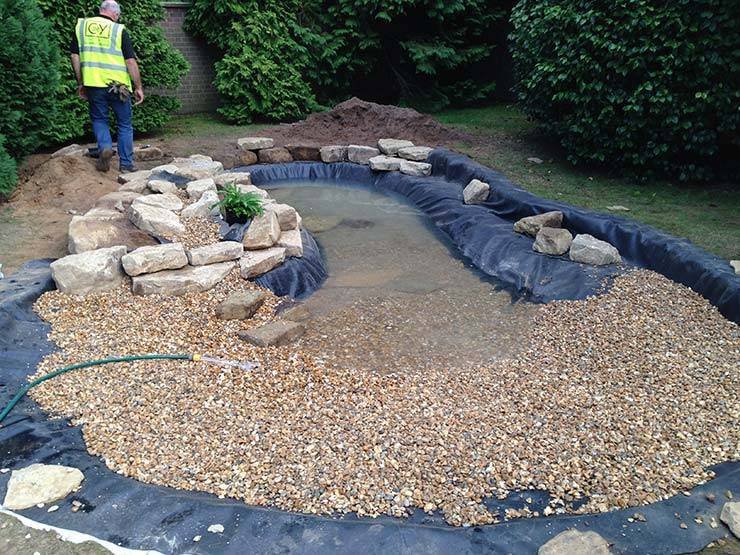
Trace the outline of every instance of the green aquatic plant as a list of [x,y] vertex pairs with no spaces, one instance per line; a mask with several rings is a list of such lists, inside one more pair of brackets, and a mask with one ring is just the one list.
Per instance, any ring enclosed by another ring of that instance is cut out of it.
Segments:
[[227,183],[222,190],[222,197],[220,201],[214,204],[211,208],[219,208],[227,220],[232,219],[247,220],[264,213],[264,209],[262,205],[262,198],[258,195],[254,193],[247,193],[243,192],[233,183]]

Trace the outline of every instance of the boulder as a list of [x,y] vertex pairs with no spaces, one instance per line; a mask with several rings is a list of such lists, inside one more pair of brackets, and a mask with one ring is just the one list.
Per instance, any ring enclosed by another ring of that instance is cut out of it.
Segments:
[[166,193],[173,194],[177,192],[178,188],[176,184],[172,182],[166,180],[154,179],[150,179],[147,184],[148,188],[155,193]]
[[140,180],[132,181],[122,185],[118,189],[118,191],[128,191],[138,193],[144,193],[147,188],[147,180]]
[[152,172],[151,170],[142,170],[140,171],[120,174],[118,177],[118,181],[123,184],[128,183],[132,181],[143,180],[148,180]]
[[577,262],[599,266],[617,263],[621,263],[621,258],[617,249],[609,243],[599,240],[588,234],[579,234],[574,238],[570,247],[570,259]]
[[89,219],[112,221],[126,220],[126,215],[118,210],[107,208],[100,208],[94,207],[86,212],[84,216]]
[[347,157],[349,161],[359,164],[368,165],[370,159],[380,154],[379,150],[373,147],[357,145],[349,145],[347,148]]
[[320,147],[316,145],[306,144],[290,144],[285,147],[290,153],[294,161],[321,161]]
[[237,144],[241,150],[246,150],[251,151],[255,150],[268,149],[274,147],[274,141],[272,138],[258,137],[245,137],[237,140]]
[[740,538],[740,502],[726,502],[723,507],[720,516],[720,520],[727,525],[736,538]]
[[154,194],[141,196],[133,201],[132,206],[133,207],[143,204],[172,211],[180,211],[183,207],[183,202],[178,196],[172,193],[163,193],[161,194]]
[[433,149],[429,147],[417,146],[410,147],[406,147],[399,149],[398,156],[402,158],[410,161],[421,162],[425,162],[428,158]]
[[94,207],[115,210],[120,212],[124,212],[128,210],[135,199],[143,196],[139,193],[128,191],[115,191],[101,196],[95,203]]
[[581,532],[576,530],[568,530],[557,535],[539,548],[538,555],[610,555],[609,543],[594,531]]
[[256,251],[245,252],[244,256],[240,260],[240,271],[241,275],[244,279],[248,279],[259,276],[271,270],[284,262],[286,253],[285,248],[277,247]]
[[215,176],[223,171],[223,166],[221,162],[218,162],[195,158],[190,158],[185,162],[177,164],[177,169],[171,173],[176,176],[190,181],[194,181]]
[[301,323],[284,320],[277,320],[270,323],[245,331],[238,333],[238,336],[249,343],[259,347],[278,346],[284,346],[300,338],[305,332],[305,326]]
[[152,174],[150,175],[155,176],[161,174],[173,174],[177,169],[177,165],[171,163],[169,164],[161,165],[156,167],[151,170]]
[[422,162],[417,162],[405,160],[401,160],[400,167],[401,173],[412,176],[416,176],[418,177],[431,175],[432,168],[431,164],[426,163]]
[[389,155],[397,155],[401,148],[405,148],[414,147],[414,143],[410,141],[406,140],[392,139],[380,139],[378,142],[378,147],[380,151],[384,154]]
[[163,153],[161,149],[157,147],[147,146],[148,147],[138,146],[134,148],[134,159],[138,161],[148,161],[159,160],[163,157]]
[[371,169],[375,171],[397,171],[400,169],[401,159],[394,157],[383,155],[379,155],[369,159],[368,163]]
[[157,294],[175,296],[206,291],[212,288],[224,279],[235,266],[235,262],[223,262],[223,263],[194,267],[188,266],[178,270],[171,270],[137,276],[132,279],[133,293],[139,295]]
[[528,161],[535,164],[539,164],[538,165],[543,163],[543,160],[537,157],[528,157],[527,160]]
[[246,166],[252,165],[258,163],[258,157],[256,153],[252,151],[248,150],[243,150],[238,153],[238,159],[240,164]]
[[292,162],[293,159],[290,153],[286,148],[280,147],[272,148],[263,149],[258,151],[258,158],[260,163],[268,164],[287,163]]
[[252,185],[237,184],[236,186],[239,191],[243,193],[250,193],[255,194],[260,197],[264,199],[269,199],[269,194],[264,190]]
[[311,312],[304,303],[298,303],[293,301],[284,308],[279,308],[278,311],[281,319],[296,322],[303,322],[311,319]]
[[244,247],[242,243],[233,241],[222,241],[215,243],[190,249],[187,253],[187,258],[191,266],[198,266],[211,264],[240,259],[244,252]]
[[123,245],[129,250],[143,246],[156,244],[156,240],[146,233],[134,227],[122,213],[116,212],[118,218],[100,218],[92,216],[76,216],[72,218],[68,230],[68,251],[72,254],[76,254],[111,247]]
[[188,264],[188,258],[181,243],[169,243],[160,245],[141,247],[123,256],[121,261],[125,272],[130,276],[136,276],[166,270],[170,270],[182,268]]
[[248,172],[225,172],[215,177],[214,180],[217,187],[223,187],[228,184],[241,185],[239,184],[247,185],[251,185],[251,174]]
[[542,227],[559,228],[562,226],[563,214],[559,211],[551,211],[540,214],[523,218],[517,221],[514,225],[514,231],[520,233],[535,237]]
[[736,274],[740,275],[740,260],[732,260],[731,259],[730,264]]
[[6,509],[13,510],[22,510],[61,499],[65,497],[72,492],[77,490],[84,479],[83,473],[77,468],[58,465],[49,465],[36,463],[19,470],[13,470],[7,485],[7,489],[3,504]]
[[243,242],[245,249],[250,250],[264,249],[274,246],[281,234],[280,224],[275,213],[269,210],[265,210],[263,214],[253,218],[243,238]]
[[56,284],[58,290],[64,293],[84,295],[89,293],[107,291],[119,287],[125,280],[121,265],[121,258],[125,255],[127,250],[125,246],[115,246],[67,256],[52,262],[50,266],[52,277]]
[[187,184],[186,190],[190,198],[196,201],[199,200],[205,191],[216,191],[217,187],[213,178],[206,178],[200,180],[192,181]]
[[178,216],[172,211],[147,204],[139,204],[132,207],[129,216],[130,221],[138,228],[152,235],[161,237],[182,235],[185,231],[185,227]]
[[275,213],[277,217],[280,229],[284,231],[298,228],[298,215],[295,209],[290,205],[279,203],[270,203],[265,206],[265,209]]
[[282,232],[278,240],[277,245],[286,249],[286,256],[291,257],[302,257],[303,253],[303,246],[301,232],[299,229],[294,229]]
[[213,162],[213,158],[209,156],[200,154],[194,154],[187,157],[177,157],[173,159],[172,164],[176,166],[178,165],[195,163],[198,162]]
[[477,179],[472,179],[465,188],[463,192],[464,203],[469,205],[474,204],[479,204],[484,202],[487,200],[490,190],[490,185]]
[[71,144],[56,151],[50,156],[54,158],[65,156],[82,156],[86,154],[88,149],[78,144]]
[[240,292],[232,293],[221,303],[216,308],[216,317],[223,320],[245,320],[253,317],[266,300],[266,294],[260,291],[252,290]]
[[320,154],[321,160],[325,163],[334,163],[348,161],[348,147],[346,146],[330,145],[332,146],[325,146],[320,148]]
[[542,227],[536,236],[533,246],[533,250],[542,254],[555,255],[559,256],[565,254],[569,249],[573,240],[572,234],[567,229],[558,228]]
[[216,205],[219,201],[219,197],[215,190],[206,190],[201,196],[198,201],[187,206],[182,210],[181,215],[182,219],[187,219],[196,217],[205,218],[219,213],[219,209]]

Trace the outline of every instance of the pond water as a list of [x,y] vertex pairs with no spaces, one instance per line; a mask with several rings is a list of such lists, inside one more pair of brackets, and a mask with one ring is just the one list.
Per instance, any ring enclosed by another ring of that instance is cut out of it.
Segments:
[[435,228],[424,214],[404,200],[362,188],[317,182],[299,184],[288,182],[268,186],[272,198],[296,208],[303,218],[303,226],[314,235],[325,256],[329,277],[323,288],[305,301],[313,316],[301,346],[329,363],[382,372],[422,370],[429,365],[455,367],[477,365],[514,354],[521,346],[537,310],[536,306],[524,302],[512,303],[510,294],[497,289],[492,281],[456,255],[454,248],[444,235]]

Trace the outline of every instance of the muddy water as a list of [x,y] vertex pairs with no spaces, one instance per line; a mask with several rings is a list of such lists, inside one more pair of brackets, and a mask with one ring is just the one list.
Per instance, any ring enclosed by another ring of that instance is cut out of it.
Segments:
[[450,367],[477,365],[515,353],[521,346],[537,310],[535,305],[512,302],[510,294],[496,289],[492,282],[454,254],[454,248],[423,214],[403,200],[367,190],[319,183],[298,186],[294,183],[285,183],[271,189],[271,195],[277,200],[294,206],[302,216],[304,227],[312,233],[323,250],[329,273],[327,284],[305,302],[313,316],[301,345],[330,363],[382,372],[422,370],[429,365]]

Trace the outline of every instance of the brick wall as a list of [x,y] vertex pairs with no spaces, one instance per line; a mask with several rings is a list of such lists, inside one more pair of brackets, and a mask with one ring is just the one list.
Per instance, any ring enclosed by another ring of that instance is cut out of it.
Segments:
[[213,85],[214,73],[213,65],[217,58],[215,52],[204,41],[192,37],[183,30],[184,21],[189,2],[165,2],[162,3],[166,12],[166,18],[160,23],[168,42],[185,56],[191,67],[189,73],[182,79],[182,83],[175,94],[182,102],[180,113],[191,113],[215,111],[218,106],[218,94]]

